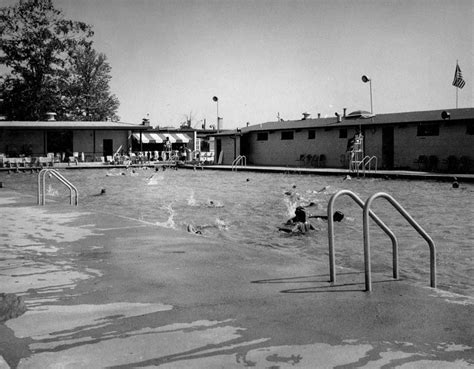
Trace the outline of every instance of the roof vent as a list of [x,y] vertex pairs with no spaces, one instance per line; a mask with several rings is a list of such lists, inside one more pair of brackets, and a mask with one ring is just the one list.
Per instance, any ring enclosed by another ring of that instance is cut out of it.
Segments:
[[311,114],[306,112],[301,114],[303,115],[302,121],[303,120],[304,120],[308,119]]
[[57,114],[53,112],[47,112],[46,115],[47,121],[55,121],[55,117]]
[[361,110],[357,110],[350,113],[344,118],[349,119],[365,119],[374,117],[375,116],[371,113],[366,111]]

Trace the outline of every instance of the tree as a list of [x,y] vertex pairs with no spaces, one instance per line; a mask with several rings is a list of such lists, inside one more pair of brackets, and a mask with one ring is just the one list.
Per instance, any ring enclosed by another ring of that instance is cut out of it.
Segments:
[[[9,73],[2,76],[0,90],[3,100],[3,112],[9,119],[22,120],[39,120],[44,118],[46,112],[51,111],[57,112],[60,119],[85,119],[89,120],[93,117],[116,117],[115,112],[118,107],[118,99],[110,95],[108,87],[110,67],[106,62],[104,55],[95,53],[92,48],[93,29],[85,23],[64,19],[62,11],[54,8],[51,0],[22,0],[16,5],[0,9],[0,63],[7,67]],[[104,94],[95,94],[91,88],[94,83],[90,80],[98,75],[100,82],[94,84],[104,89]],[[92,61],[91,71],[96,70],[87,76],[87,68],[80,65]],[[79,104],[76,110],[71,109],[74,104]],[[100,110],[109,107],[107,113]],[[101,101],[105,107],[98,108]],[[91,116],[87,115],[89,111],[94,111]]]
[[64,92],[61,97],[61,104],[58,113],[61,118],[67,120],[74,120],[97,121],[110,119],[113,120],[119,120],[116,112],[119,106],[118,98],[110,92],[110,88],[109,83],[111,78],[110,74],[111,68],[107,61],[105,54],[99,53],[89,46],[84,47],[80,46],[70,53],[71,55],[67,78],[62,78],[58,80],[58,84],[59,90]]

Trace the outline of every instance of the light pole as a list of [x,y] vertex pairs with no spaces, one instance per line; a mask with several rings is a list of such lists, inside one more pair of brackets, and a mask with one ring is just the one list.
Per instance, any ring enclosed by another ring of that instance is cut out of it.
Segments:
[[373,114],[373,110],[372,95],[372,88],[371,79],[365,75],[362,76],[362,81],[365,83],[369,82],[370,88],[370,98],[371,110],[371,114]]
[[220,129],[219,124],[219,115],[218,100],[219,100],[217,96],[214,96],[212,100],[216,102],[217,114],[217,121],[216,125],[217,129],[217,132],[218,134]]

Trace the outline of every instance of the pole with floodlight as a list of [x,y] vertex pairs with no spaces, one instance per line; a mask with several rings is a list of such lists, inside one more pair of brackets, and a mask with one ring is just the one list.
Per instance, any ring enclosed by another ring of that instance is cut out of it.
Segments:
[[219,125],[220,127],[219,120],[219,115],[218,100],[219,100],[217,96],[214,96],[212,100],[216,102],[217,116],[217,122],[216,126],[217,128],[217,132],[218,134],[220,129]]
[[373,110],[372,93],[372,88],[371,79],[365,75],[362,76],[362,81],[365,83],[369,82],[370,88],[370,98],[371,110],[371,114],[373,114]]

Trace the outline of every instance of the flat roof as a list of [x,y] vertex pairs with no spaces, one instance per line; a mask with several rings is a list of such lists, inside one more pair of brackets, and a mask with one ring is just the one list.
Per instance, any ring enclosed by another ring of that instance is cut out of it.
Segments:
[[[355,126],[380,125],[397,124],[410,124],[446,121],[440,116],[443,111],[449,112],[450,117],[447,121],[459,121],[470,120],[474,125],[474,108],[461,108],[457,109],[446,109],[426,111],[405,112],[399,113],[377,114],[369,118],[348,118],[341,116],[341,120],[339,123],[337,117],[308,119],[300,120],[276,121],[263,123],[240,128],[241,133],[259,131],[280,130],[322,128],[331,128]],[[236,130],[229,132],[223,132],[217,135],[224,135],[235,134]]]
[[120,122],[96,121],[0,121],[0,128],[12,128],[35,129],[97,129],[118,130],[122,129],[127,130],[147,130],[151,127],[142,125]]

